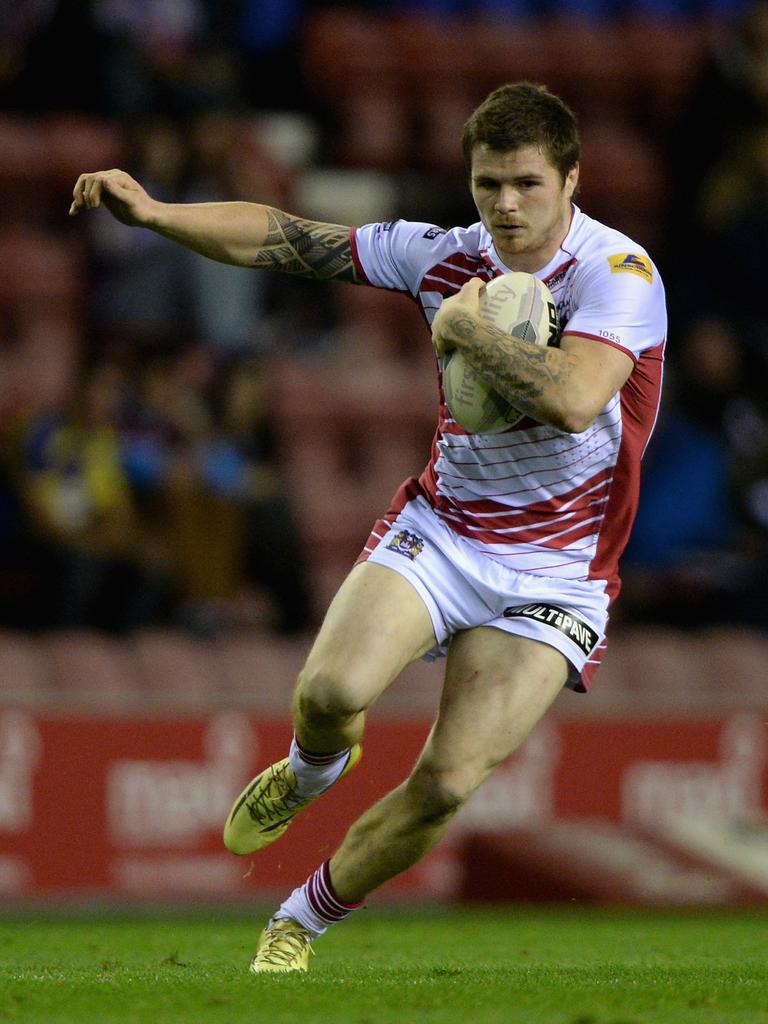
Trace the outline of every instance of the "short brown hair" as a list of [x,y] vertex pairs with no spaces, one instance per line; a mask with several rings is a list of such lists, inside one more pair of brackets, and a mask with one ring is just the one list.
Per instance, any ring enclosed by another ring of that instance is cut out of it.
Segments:
[[544,86],[527,82],[505,84],[491,92],[470,116],[464,127],[462,145],[467,171],[471,173],[472,153],[476,144],[484,144],[495,152],[507,152],[530,145],[539,146],[564,179],[571,168],[578,162],[580,154],[580,141],[576,115],[567,105]]

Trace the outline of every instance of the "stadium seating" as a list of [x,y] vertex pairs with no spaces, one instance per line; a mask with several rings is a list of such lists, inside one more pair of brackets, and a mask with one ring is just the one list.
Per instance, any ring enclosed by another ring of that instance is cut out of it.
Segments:
[[54,187],[71,191],[75,181],[84,168],[107,168],[119,166],[125,157],[127,144],[125,134],[119,123],[74,113],[49,116],[43,123],[43,134],[46,157],[45,163],[48,179]]
[[[8,630],[0,632],[0,676],[3,680],[0,707],[64,707],[75,712],[130,711],[146,708],[209,710],[224,706],[286,712],[292,687],[311,643],[311,637],[280,638],[261,628],[201,640],[174,629],[152,629],[128,638],[112,637],[86,630],[58,631],[40,638]],[[589,697],[565,693],[556,706],[559,715],[581,717],[652,709],[656,713],[725,713],[737,709],[765,710],[768,705],[765,671],[768,637],[762,632],[726,626],[710,631],[684,633],[664,628],[626,627],[612,638],[604,663]],[[420,662],[408,667],[379,704],[383,712],[429,715],[434,711],[442,677],[442,667]]]
[[49,668],[42,645],[35,639],[28,635],[7,630],[3,630],[0,634],[0,680],[2,680],[2,703],[31,708],[43,705],[53,698],[53,686]]
[[33,121],[3,113],[0,117],[0,181],[18,183],[41,177],[47,173],[47,158],[44,135]]
[[293,686],[309,646],[308,640],[286,639],[265,634],[252,633],[218,640],[214,647],[214,654],[222,692],[228,701],[247,705],[252,704],[281,713],[288,707]]
[[29,303],[42,297],[51,302],[56,302],[65,309],[71,309],[83,295],[84,286],[83,271],[83,253],[77,238],[64,238],[58,233],[34,226],[10,226],[0,231],[0,305]]
[[[341,122],[341,137],[355,132],[354,116],[362,111],[347,99],[360,91],[379,98],[386,122],[395,106],[400,120],[410,114],[411,128],[423,129],[441,96],[449,112],[461,96],[470,107],[488,90],[508,79],[542,81],[578,105],[584,112],[610,110],[635,118],[668,122],[692,82],[719,28],[717,21],[703,15],[681,16],[669,10],[623,12],[622,17],[595,17],[597,12],[553,10],[549,13],[513,14],[482,10],[463,18],[441,18],[417,12],[392,16],[340,8],[323,8],[309,17],[304,37],[304,57],[307,77],[319,98],[328,102]],[[365,118],[365,124],[375,127],[373,118]],[[407,97],[407,113],[401,106]]]
[[88,631],[61,630],[50,634],[39,641],[52,690],[58,695],[62,705],[69,707],[76,705],[82,710],[91,710],[135,707],[141,699],[142,682],[128,651],[121,643]]
[[66,394],[72,379],[80,344],[85,283],[84,256],[79,238],[65,238],[59,233],[33,223],[25,225],[9,222],[0,231],[0,314],[12,327],[14,345],[2,348],[2,383],[0,387],[0,419],[17,408],[35,409]]
[[125,136],[120,124],[74,113],[54,115],[34,120],[10,114],[0,114],[0,179],[18,186],[25,182],[71,187],[83,167],[109,167],[117,165],[125,147]]

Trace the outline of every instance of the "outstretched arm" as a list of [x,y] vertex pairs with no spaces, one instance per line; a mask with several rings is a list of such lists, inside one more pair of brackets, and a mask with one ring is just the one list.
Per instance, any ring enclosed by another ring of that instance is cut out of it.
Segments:
[[114,169],[82,174],[74,187],[70,215],[104,205],[115,218],[128,225],[144,227],[214,260],[240,266],[274,270],[315,279],[361,283],[354,266],[348,227],[303,219],[268,206],[246,202],[224,202],[181,204],[164,203],[153,199],[139,183],[124,171]]

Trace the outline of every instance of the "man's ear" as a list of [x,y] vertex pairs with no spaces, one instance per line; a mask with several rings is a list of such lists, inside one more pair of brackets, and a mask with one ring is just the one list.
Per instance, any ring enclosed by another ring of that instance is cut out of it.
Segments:
[[578,186],[580,166],[577,161],[570,169],[567,173],[564,186],[568,192],[568,199],[572,198]]

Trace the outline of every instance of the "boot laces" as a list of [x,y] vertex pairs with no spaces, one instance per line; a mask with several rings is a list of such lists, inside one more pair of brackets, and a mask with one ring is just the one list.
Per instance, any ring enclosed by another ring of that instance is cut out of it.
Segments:
[[269,928],[265,937],[263,946],[257,951],[255,962],[261,964],[267,964],[280,967],[291,967],[296,960],[300,958],[306,948],[313,952],[310,942],[310,935],[300,926],[288,921],[283,926],[278,920]]
[[290,765],[270,767],[270,777],[263,786],[258,787],[258,791],[252,800],[246,801],[246,805],[251,818],[256,824],[261,825],[269,824],[276,819],[282,819],[287,814],[295,813],[296,809],[304,803],[297,795],[286,777],[286,771]]

